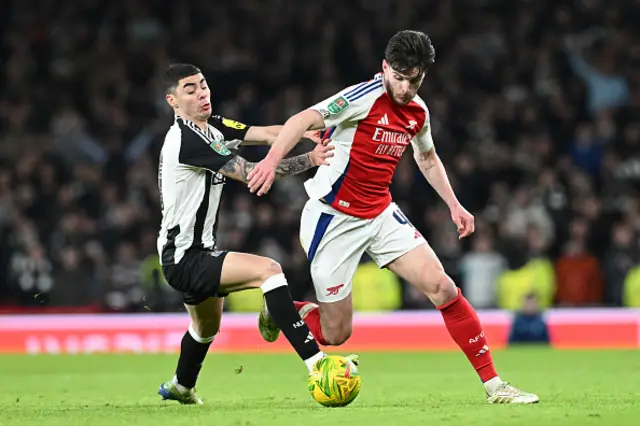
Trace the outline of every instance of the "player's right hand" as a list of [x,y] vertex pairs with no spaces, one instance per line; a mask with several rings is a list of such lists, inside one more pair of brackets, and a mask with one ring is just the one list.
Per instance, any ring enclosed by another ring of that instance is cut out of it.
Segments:
[[274,182],[276,173],[275,172],[278,162],[275,162],[267,157],[259,162],[253,170],[248,175],[248,186],[251,193],[257,192],[258,197],[259,196],[266,194]]
[[475,220],[474,216],[465,209],[461,204],[457,203],[450,210],[452,221],[456,224],[459,235],[459,239],[464,238],[472,234],[475,230]]

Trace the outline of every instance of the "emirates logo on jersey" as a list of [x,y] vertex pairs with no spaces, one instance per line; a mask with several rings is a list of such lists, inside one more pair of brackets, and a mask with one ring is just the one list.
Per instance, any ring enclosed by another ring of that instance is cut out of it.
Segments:
[[387,155],[397,157],[401,157],[409,144],[411,139],[411,135],[404,132],[399,132],[389,131],[376,127],[372,138],[374,142],[380,142],[376,150],[376,154],[381,155]]
[[385,143],[400,144],[405,146],[409,144],[411,138],[410,134],[404,132],[400,132],[388,131],[381,128],[376,127],[374,133],[373,137],[373,141]]

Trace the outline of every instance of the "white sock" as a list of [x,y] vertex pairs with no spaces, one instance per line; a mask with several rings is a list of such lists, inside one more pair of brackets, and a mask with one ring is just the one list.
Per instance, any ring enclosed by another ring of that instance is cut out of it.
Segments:
[[268,278],[265,281],[261,286],[261,291],[262,289],[263,294],[273,290],[280,287],[288,285],[285,275],[283,273],[279,273]]
[[321,350],[320,352],[319,352],[315,355],[305,360],[304,361],[309,371],[310,372],[317,361],[321,359],[326,356]]
[[210,337],[204,338],[198,335],[198,334],[193,327],[193,323],[191,323],[188,328],[188,331],[191,336],[196,342],[204,344],[212,342],[215,340],[215,335]]
[[484,385],[486,392],[490,395],[494,393],[497,389],[503,382],[499,377],[500,376],[497,376],[493,378],[484,383]]
[[178,383],[178,381],[177,376],[174,376],[173,381],[173,383],[181,394],[185,394],[189,393],[191,389],[187,388],[184,386]]

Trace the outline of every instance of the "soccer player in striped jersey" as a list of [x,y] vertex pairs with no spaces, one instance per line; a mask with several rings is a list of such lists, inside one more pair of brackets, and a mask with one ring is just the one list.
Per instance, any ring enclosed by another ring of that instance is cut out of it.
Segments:
[[[322,166],[305,185],[309,198],[301,217],[300,240],[309,258],[318,304],[297,303],[299,311],[319,343],[329,345],[340,345],[348,339],[352,330],[352,313],[351,282],[362,255],[365,251],[379,266],[388,268],[427,295],[441,313],[448,331],[475,369],[484,386],[488,403],[538,403],[537,395],[524,392],[501,380],[494,367],[488,341],[476,312],[444,270],[442,264],[427,242],[393,201],[389,189],[396,166],[407,147],[412,144],[415,161],[426,179],[447,205],[461,239],[474,232],[474,217],[458,201],[450,184],[444,167],[436,152],[431,132],[428,108],[417,93],[435,59],[435,51],[429,37],[421,32],[408,30],[397,33],[389,40],[382,63],[382,71],[371,80],[348,88],[292,117],[286,122],[267,155],[249,175],[249,189],[261,195],[268,191],[273,182],[276,165],[292,148],[306,131],[313,129],[329,129],[336,154],[329,166]],[[260,327],[264,340],[273,341],[279,332],[265,307],[260,317]]]
[[[324,355],[310,331],[301,318],[290,295],[287,281],[279,264],[271,259],[244,253],[222,251],[218,248],[215,231],[223,184],[226,177],[247,183],[247,175],[255,165],[238,156],[234,149],[241,143],[267,144],[273,141],[281,126],[253,127],[222,117],[211,118],[210,92],[206,80],[198,68],[189,64],[173,64],[165,73],[166,100],[175,112],[175,121],[167,133],[162,149],[159,168],[159,183],[162,207],[162,223],[158,241],[158,249],[165,278],[172,287],[182,293],[185,306],[191,318],[191,323],[181,340],[181,349],[175,376],[160,386],[158,393],[165,399],[176,400],[183,404],[202,404],[195,392],[196,381],[209,348],[220,328],[224,297],[228,293],[250,289],[261,289],[271,318],[278,326],[309,369]],[[280,161],[276,171],[279,178],[293,175],[325,163],[334,150],[325,141],[317,144],[313,152]]]

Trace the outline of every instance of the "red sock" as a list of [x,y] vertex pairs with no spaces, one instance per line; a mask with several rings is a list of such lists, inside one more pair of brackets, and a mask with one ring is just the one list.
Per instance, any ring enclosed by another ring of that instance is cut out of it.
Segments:
[[458,289],[458,294],[454,299],[449,302],[437,307],[440,311],[450,335],[462,350],[476,371],[482,381],[485,382],[493,378],[498,376],[493,363],[490,351],[489,352],[488,342],[477,314],[472,306],[461,293],[460,289]]
[[[319,344],[324,345],[328,345],[324,339],[322,332],[320,317],[320,312],[318,308],[315,308],[308,312],[303,319],[316,340]],[[294,301],[297,310],[300,311],[301,308],[312,302],[300,302]]]

